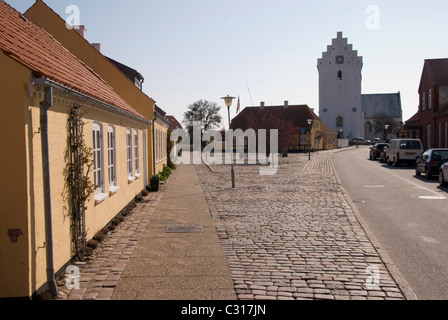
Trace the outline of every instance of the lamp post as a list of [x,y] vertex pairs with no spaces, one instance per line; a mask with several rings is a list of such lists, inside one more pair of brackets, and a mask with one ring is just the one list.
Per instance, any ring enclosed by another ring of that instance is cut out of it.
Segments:
[[388,134],[387,132],[390,126],[391,125],[386,124],[384,128],[385,128],[384,137],[385,142],[387,142],[387,138]]
[[310,134],[309,143],[309,160],[311,160],[311,142],[312,136],[311,138],[312,133],[312,129],[311,126],[313,122],[313,119],[309,119],[307,120],[309,127],[309,136]]
[[[228,113],[229,131],[230,129],[230,108],[235,97],[230,97],[229,95],[226,97],[220,98],[224,100],[226,105],[228,109]],[[232,188],[235,188],[235,178],[234,174],[233,155],[233,139],[232,141],[232,146],[231,153],[232,151],[231,160],[232,160],[231,167],[231,172]]]

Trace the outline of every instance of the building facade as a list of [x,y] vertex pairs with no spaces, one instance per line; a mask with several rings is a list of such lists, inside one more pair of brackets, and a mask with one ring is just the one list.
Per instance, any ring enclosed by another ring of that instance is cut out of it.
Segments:
[[[403,123],[402,114],[401,95],[399,91],[398,93],[376,94],[362,94],[362,108],[364,112],[364,124],[365,132],[364,139],[372,140],[375,138],[383,138],[382,136],[378,137],[377,130],[378,132],[377,123],[377,116],[386,115],[392,119],[397,125],[396,131]],[[397,136],[396,132],[391,134],[389,138],[394,138]]]
[[327,47],[327,51],[322,54],[322,58],[318,59],[319,85],[319,116],[329,127],[339,134],[339,138],[350,139],[364,136],[364,117],[362,107],[361,89],[363,60],[348,42],[347,38],[343,38],[342,32],[337,32],[337,38],[332,40],[332,44]]
[[[97,231],[105,226],[144,190],[146,183],[143,178],[148,155],[144,143],[151,122],[127,103],[100,77],[48,33],[4,2],[0,0],[0,66],[0,106],[4,113],[0,120],[0,140],[6,156],[0,158],[0,173],[1,177],[0,198],[2,205],[0,212],[0,298],[30,297],[41,288],[55,282],[49,277],[65,267],[79,251],[79,242],[91,239]],[[75,182],[73,178],[79,178],[91,187],[83,188],[90,197],[81,205],[85,211],[84,219],[75,218],[73,201],[75,194],[70,187]],[[82,174],[75,170],[76,166],[82,168]],[[86,164],[91,163],[89,171]]]
[[379,113],[384,113],[399,123],[402,123],[402,110],[400,93],[370,94],[362,94],[362,75],[363,59],[343,35],[342,32],[338,32],[336,38],[332,40],[332,44],[327,47],[327,51],[322,54],[322,58],[318,59],[319,85],[319,116],[329,127],[338,133],[339,138],[352,140],[359,137],[369,139],[376,138],[374,131],[375,123],[374,116]]
[[[147,119],[154,119],[155,100],[145,94],[142,90],[143,77],[134,70],[126,66],[103,55],[99,50],[98,45],[94,45],[88,42],[85,38],[86,28],[82,25],[80,30],[70,29],[66,27],[66,22],[41,0],[37,0],[23,15],[36,23],[50,34],[80,60],[81,60],[110,85],[120,96],[125,101]],[[153,131],[152,124],[149,124],[146,130],[148,134],[146,147],[149,153],[148,163],[144,164],[149,172],[148,177],[147,184],[149,184],[149,177],[154,174],[153,155],[155,148],[152,135]]]
[[[245,107],[231,122],[231,129],[235,130],[240,129],[244,131],[248,129],[252,129],[256,130],[261,129],[278,129],[279,133],[280,139],[284,139],[281,131],[283,127],[289,126],[288,133],[289,133],[288,142],[288,150],[294,152],[303,152],[310,149],[319,150],[325,150],[334,149],[338,147],[337,133],[332,130],[319,118],[309,106],[305,105],[290,105],[288,101],[284,101],[284,105],[266,107],[263,101],[260,106]],[[312,125],[308,124],[308,119],[312,119]]]
[[420,138],[425,149],[434,148],[448,148],[448,59],[429,59],[425,60],[419,87],[419,105],[417,113],[405,122],[405,127],[408,137],[413,138]]

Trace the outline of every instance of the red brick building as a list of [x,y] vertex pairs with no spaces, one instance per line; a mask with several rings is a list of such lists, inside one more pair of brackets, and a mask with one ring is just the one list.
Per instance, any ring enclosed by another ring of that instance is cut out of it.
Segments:
[[419,88],[419,105],[418,112],[405,123],[405,128],[409,138],[417,138],[421,139],[425,149],[436,147],[448,148],[448,59],[431,59],[425,61]]

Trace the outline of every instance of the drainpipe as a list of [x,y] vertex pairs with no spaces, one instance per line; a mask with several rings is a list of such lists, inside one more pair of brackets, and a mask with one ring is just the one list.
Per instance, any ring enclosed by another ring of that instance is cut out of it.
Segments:
[[156,173],[156,164],[155,153],[156,149],[155,142],[155,123],[157,119],[157,113],[155,110],[154,113],[152,121],[152,136],[153,144],[152,142],[153,149],[152,147],[153,161],[153,175],[157,174]]
[[40,102],[40,118],[42,158],[43,179],[44,187],[44,205],[45,215],[46,249],[47,281],[50,292],[54,298],[58,297],[58,293],[54,273],[53,246],[52,223],[51,195],[49,155],[48,136],[48,117],[47,113],[49,108],[53,105],[53,87],[45,87],[45,97],[44,101]]

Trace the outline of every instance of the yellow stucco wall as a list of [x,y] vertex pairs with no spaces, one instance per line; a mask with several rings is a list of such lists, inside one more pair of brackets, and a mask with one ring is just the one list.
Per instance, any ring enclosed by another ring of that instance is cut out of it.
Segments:
[[[75,31],[67,28],[65,21],[44,3],[39,0],[23,14],[28,18],[39,25],[49,33],[73,54],[90,67],[106,81],[114,90],[124,100],[147,119],[152,120],[154,113],[154,100],[148,96],[135,86],[129,79],[124,76],[122,72],[111,63],[86,40]],[[147,149],[150,155],[151,155],[152,128],[149,125],[146,129],[148,134]],[[146,166],[150,172],[153,168],[152,161],[152,156],[149,156]],[[108,45],[113,46],[120,44],[114,43]],[[147,183],[149,185],[149,177]],[[121,62],[126,64],[126,61]]]
[[[93,143],[92,126],[94,122],[98,123],[102,129],[103,158],[102,163],[104,182],[104,193],[110,195],[102,202],[96,205],[94,195],[86,205],[86,223],[87,239],[91,239],[97,231],[102,228],[145,188],[143,176],[131,182],[128,182],[126,144],[126,128],[137,129],[139,136],[139,160],[141,168],[143,162],[142,157],[143,144],[141,139],[145,126],[115,115],[83,107],[84,113],[84,132],[85,142],[88,147],[92,147]],[[58,270],[66,264],[73,256],[70,228],[71,220],[70,216],[69,191],[67,187],[65,171],[67,167],[68,156],[67,143],[67,122],[72,105],[70,101],[56,97],[55,103],[48,113],[50,164],[50,170],[52,205],[54,253],[54,270]],[[40,144],[40,134],[34,134],[29,144],[32,148],[32,158],[34,162],[29,183],[34,186],[33,191],[30,195],[33,206],[29,212],[29,214],[33,221],[30,232],[35,240],[31,248],[31,255],[36,252],[35,257],[31,257],[35,262],[35,266],[31,266],[30,271],[32,275],[31,289],[32,293],[46,282],[46,268],[44,243],[45,239],[44,211]],[[117,185],[121,188],[114,194],[109,194],[109,183],[107,166],[108,162],[107,145],[107,133],[108,125],[112,125],[115,129],[116,147]],[[43,97],[38,95],[29,110],[31,121],[32,132],[37,132],[39,127],[39,109],[35,107]],[[93,172],[89,176],[93,182]]]
[[[44,99],[43,90],[30,87],[29,82],[31,71],[0,52],[0,106],[6,116],[0,117],[0,140],[3,155],[0,159],[0,198],[2,205],[0,212],[0,298],[21,297],[30,296],[46,282],[45,216],[44,212],[40,117],[39,103]],[[108,175],[107,128],[109,124],[115,128],[116,146],[117,184],[120,188],[114,195],[109,195],[103,202],[96,204],[93,196],[87,204],[86,220],[87,238],[91,239],[95,233],[103,227],[145,188],[143,161],[143,132],[148,133],[146,124],[132,119],[85,106],[84,129],[86,146],[93,147],[92,126],[94,122],[100,123],[103,131],[103,162],[105,193],[109,193]],[[51,193],[54,264],[55,271],[64,266],[73,256],[70,228],[71,222],[65,171],[68,159],[67,141],[68,131],[68,119],[73,103],[78,103],[54,90],[54,104],[48,112]],[[141,176],[130,182],[127,173],[126,128],[136,129],[139,137],[139,164]],[[20,232],[16,240],[12,234]],[[93,172],[90,177],[93,182]]]
[[168,161],[167,146],[168,133],[168,129],[165,125],[155,122],[154,126],[155,134],[154,144],[155,160],[155,175],[163,171],[163,165],[167,165]]
[[[28,250],[29,246],[28,227],[29,221],[26,213],[29,206],[27,199],[28,190],[27,185],[28,169],[25,144],[26,143],[27,127],[24,122],[25,118],[24,97],[27,91],[26,82],[30,74],[29,70],[8,57],[0,49],[0,108],[2,112],[0,119],[0,148],[2,155],[0,159],[0,201],[1,205],[0,214],[0,297],[10,296],[26,296],[28,292],[29,280],[28,273],[29,263]],[[14,240],[8,234],[8,230],[23,233]]]

